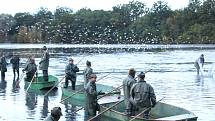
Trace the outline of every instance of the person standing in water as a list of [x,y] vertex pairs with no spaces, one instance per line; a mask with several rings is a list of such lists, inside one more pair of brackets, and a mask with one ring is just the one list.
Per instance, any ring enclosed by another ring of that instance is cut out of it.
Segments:
[[4,53],[2,53],[2,57],[0,59],[0,64],[1,76],[1,80],[4,81],[5,81],[5,72],[7,72],[7,64]]
[[44,81],[48,81],[48,74],[49,60],[49,54],[48,50],[46,46],[45,46],[41,49],[43,50],[43,54],[41,59],[39,63],[39,69],[42,70]]
[[84,78],[84,87],[86,87],[86,84],[87,86],[89,76],[93,73],[93,69],[91,67],[91,63],[92,62],[88,61],[86,62],[86,66],[87,66],[83,72]]
[[199,58],[197,59],[196,60],[194,64],[194,65],[197,70],[197,75],[199,75],[199,71],[202,71],[204,65],[205,59],[204,58],[204,54],[201,54]]
[[16,72],[18,77],[16,78],[19,78],[19,67],[20,59],[18,55],[13,54],[12,58],[11,58],[10,62],[12,65],[12,67],[14,76],[14,80],[16,76]]

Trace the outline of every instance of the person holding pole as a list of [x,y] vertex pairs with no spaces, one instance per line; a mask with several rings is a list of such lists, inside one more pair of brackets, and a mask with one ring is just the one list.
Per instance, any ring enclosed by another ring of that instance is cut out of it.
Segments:
[[65,79],[65,83],[64,88],[67,88],[68,86],[68,81],[70,80],[72,83],[72,90],[75,90],[75,86],[76,80],[77,75],[76,72],[79,72],[79,67],[78,69],[77,65],[74,64],[74,60],[71,58],[69,59],[69,63],[70,64],[66,65],[65,72],[66,76]]
[[130,100],[130,101],[133,105],[134,107],[132,111],[133,111],[135,115],[139,114],[139,112],[143,112],[141,111],[145,110],[147,111],[144,111],[143,116],[144,118],[148,119],[150,110],[151,108],[149,107],[154,107],[156,103],[156,95],[155,95],[153,87],[144,80],[145,78],[145,74],[146,73],[142,72],[138,75],[138,82],[134,84],[131,88],[130,95],[131,95]]
[[86,84],[87,86],[89,76],[93,73],[93,69],[91,67],[91,62],[87,60],[86,65],[87,66],[83,72],[84,78],[84,87],[86,87]]
[[134,77],[135,77],[136,70],[135,72],[134,68],[131,68],[130,70],[129,68],[128,75],[123,81],[123,87],[124,97],[125,109],[126,107],[125,112],[125,114],[129,116],[133,115],[131,113],[132,109],[132,105],[129,101],[130,97],[130,90],[132,86],[136,81]]
[[43,76],[44,81],[48,81],[48,74],[49,60],[49,54],[48,50],[46,46],[43,46],[42,51],[43,49],[43,55],[39,63],[39,69],[42,70]]
[[27,62],[27,64],[23,70],[22,70],[24,74],[24,71],[26,71],[26,80],[30,82],[35,75],[37,71],[37,64],[36,66],[35,61],[33,57],[32,56],[29,60],[29,62]]
[[205,61],[204,56],[204,54],[201,54],[199,58],[195,61],[194,65],[197,70],[197,75],[199,75],[199,69],[202,73],[203,66]]
[[98,94],[96,88],[96,82],[97,76],[95,74],[91,74],[89,77],[89,81],[85,89],[86,95],[85,110],[85,115],[88,117],[94,116],[96,115],[96,111],[99,111],[99,105],[97,101],[97,98]]

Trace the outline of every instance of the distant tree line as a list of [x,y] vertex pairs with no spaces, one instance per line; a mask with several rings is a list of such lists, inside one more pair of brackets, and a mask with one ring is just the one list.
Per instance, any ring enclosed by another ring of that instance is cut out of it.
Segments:
[[0,14],[0,43],[60,43],[83,44],[197,44],[215,44],[215,0],[207,0],[202,3],[197,0],[195,2],[189,3],[189,5],[183,9],[172,11],[166,2],[160,1],[153,4],[152,8],[147,8],[145,4],[137,1],[131,1],[127,4],[118,5],[113,7],[111,11],[97,10],[92,11],[91,9],[85,8],[81,9],[74,13],[72,9],[63,7],[57,8],[54,13],[53,13],[45,8],[41,8],[36,14],[32,15],[28,13],[16,13],[14,16],[6,14]]

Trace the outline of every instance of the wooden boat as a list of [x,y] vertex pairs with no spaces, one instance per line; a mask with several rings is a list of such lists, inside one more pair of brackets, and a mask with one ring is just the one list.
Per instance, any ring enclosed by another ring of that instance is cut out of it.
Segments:
[[[62,86],[62,100],[67,99],[64,101],[66,101],[74,105],[79,106],[84,106],[85,102],[85,94],[84,85],[80,83],[77,85],[76,86],[76,90],[74,91],[70,85],[68,88],[63,88]],[[114,87],[101,84],[96,84],[97,86],[97,92],[101,91],[102,93],[103,91],[103,94],[98,96],[106,95],[108,95],[106,94],[110,92],[109,96],[110,95],[114,95],[112,94],[120,95],[120,90],[118,90],[115,88]]]
[[[139,117],[136,118],[132,121],[197,121],[197,116],[196,116],[191,112],[185,109],[171,105],[165,103],[159,102],[158,102],[155,107],[151,109],[150,114],[150,119],[146,119]],[[100,118],[104,121],[108,120],[107,121],[111,120],[116,121],[128,121],[132,119],[133,117],[134,116],[130,117],[126,116],[124,112],[125,108],[124,101],[123,101],[117,105],[109,110],[105,111],[107,112],[102,113],[102,115]],[[113,105],[116,104],[116,100],[120,101],[124,98],[123,97],[119,99],[115,99],[111,98],[112,102],[104,103],[100,104],[100,106],[101,112]],[[112,101],[115,100],[115,102]],[[110,97],[109,98],[110,100]]]
[[48,78],[48,82],[44,81],[43,76],[39,76],[35,77],[33,81],[32,80],[32,84],[30,81],[27,81],[25,77],[24,81],[25,79],[25,84],[24,88],[27,89],[30,83],[31,83],[30,88],[29,86],[29,90],[38,90],[49,89],[56,85],[58,82],[58,78],[52,75],[49,75]]

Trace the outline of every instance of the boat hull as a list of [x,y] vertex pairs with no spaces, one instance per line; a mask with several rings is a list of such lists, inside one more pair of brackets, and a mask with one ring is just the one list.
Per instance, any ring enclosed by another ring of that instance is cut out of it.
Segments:
[[[164,103],[158,102],[154,108],[150,111],[150,119],[146,119],[139,117],[134,119],[133,121],[197,121],[197,117],[191,112],[182,108],[171,105]],[[128,121],[132,119],[134,117],[128,117],[124,112],[125,108],[124,101],[122,102],[116,106],[107,111],[102,114],[102,119],[104,119],[118,121]],[[113,103],[101,104],[101,111],[103,111],[105,110],[112,105],[114,105],[116,102]],[[103,120],[105,121],[107,120]]]
[[39,76],[34,79],[32,83],[28,81],[27,82],[25,77],[25,84],[24,88],[27,89],[30,84],[29,90],[43,90],[52,88],[54,85],[55,87],[58,82],[58,78],[52,75],[49,75],[48,78],[48,82],[44,81],[43,76]]

